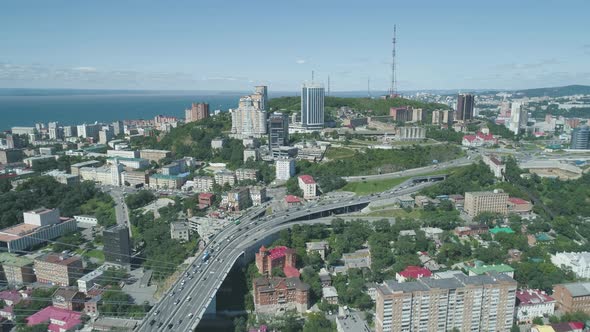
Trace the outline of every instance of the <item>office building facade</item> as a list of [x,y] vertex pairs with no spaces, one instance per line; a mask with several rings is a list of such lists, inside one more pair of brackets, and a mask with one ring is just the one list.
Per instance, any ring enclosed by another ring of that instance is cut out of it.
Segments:
[[287,146],[289,142],[288,128],[289,124],[288,121],[288,117],[284,114],[274,112],[276,113],[271,114],[268,121],[268,138],[269,148],[272,152],[272,150],[277,149],[281,146]]
[[483,212],[488,212],[497,213],[505,215],[508,213],[508,201],[509,195],[501,190],[498,189],[493,191],[471,192],[465,192],[464,208],[465,212],[472,218]]
[[324,126],[324,87],[320,84],[303,84],[301,98],[301,124],[304,129],[309,130],[321,130]]
[[461,121],[467,121],[473,119],[474,111],[474,96],[471,94],[460,94],[458,96],[456,114],[456,120]]
[[123,225],[117,225],[103,231],[104,252],[105,258],[105,263],[115,264],[122,266],[128,266],[131,261],[131,244],[129,234],[129,229]]
[[577,149],[581,150],[590,149],[590,127],[586,126],[576,127],[572,132],[571,137],[570,149]]

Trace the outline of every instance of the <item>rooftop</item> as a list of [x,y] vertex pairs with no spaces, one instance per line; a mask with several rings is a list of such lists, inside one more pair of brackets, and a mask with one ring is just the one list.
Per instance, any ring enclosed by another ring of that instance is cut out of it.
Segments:
[[68,265],[72,263],[80,260],[80,257],[76,256],[70,256],[53,253],[49,253],[47,254],[46,254],[36,258],[35,260],[56,264],[63,265]]
[[299,197],[292,195],[288,195],[285,197],[285,201],[288,203],[300,203],[301,201]]
[[515,233],[511,228],[507,227],[500,227],[496,226],[488,231],[493,234],[504,233],[511,234]]
[[483,275],[471,276],[467,276],[459,274],[455,274],[450,278],[436,279],[429,277],[422,278],[416,281],[408,282],[398,282],[394,280],[388,280],[376,288],[383,294],[392,294],[398,292],[406,292],[427,291],[431,289],[455,289],[469,285],[478,285],[497,284],[507,282],[514,283],[516,286],[516,281],[509,276],[499,273],[491,272]]
[[512,197],[511,197],[507,200],[511,203],[516,204],[529,204],[531,203],[527,201],[520,198]]
[[282,288],[304,290],[309,290],[309,285],[299,280],[299,278],[293,278],[271,277],[272,278],[265,277],[261,277],[253,280],[254,285],[258,287],[261,292],[274,292],[278,288]]
[[519,305],[535,305],[544,303],[549,302],[553,302],[556,300],[549,296],[543,291],[538,290],[534,289],[527,289],[525,290],[521,290],[516,292],[516,296],[518,300]]
[[336,288],[332,286],[327,286],[329,287],[323,287],[322,289],[322,293],[324,298],[331,297],[337,297],[338,295]]
[[[81,313],[69,310],[49,306],[26,318],[27,324],[29,326],[41,324],[46,322],[50,322],[47,330],[54,332],[59,332],[63,330],[69,330],[81,323]],[[56,324],[56,322],[62,322],[62,324]]]
[[432,273],[429,269],[423,267],[417,266],[407,266],[403,271],[399,272],[399,275],[405,278],[409,278],[418,279],[422,277],[429,277],[433,274]]
[[590,282],[577,282],[575,283],[571,283],[563,284],[561,285],[569,291],[573,297],[588,296],[590,296]]
[[514,272],[514,270],[511,266],[504,264],[500,264],[496,265],[484,265],[475,267],[471,267],[467,268],[469,272],[473,273],[477,275],[482,275],[489,272],[505,273],[510,272]]
[[306,184],[314,184],[316,183],[312,176],[308,175],[303,175],[299,176],[299,179]]
[[0,253],[0,265],[4,265],[11,266],[20,267],[32,264],[33,260],[29,258],[22,256],[18,256],[13,254],[7,253]]
[[28,234],[32,233],[41,226],[30,224],[21,223],[11,227],[4,229],[0,231],[0,241],[4,242],[8,242],[13,241],[19,239]]

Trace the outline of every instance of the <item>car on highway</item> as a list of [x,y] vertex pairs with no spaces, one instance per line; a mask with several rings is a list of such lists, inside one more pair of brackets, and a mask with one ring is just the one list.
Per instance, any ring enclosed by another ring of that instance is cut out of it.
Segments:
[[192,312],[187,315],[189,317],[187,318],[192,318],[193,314]]

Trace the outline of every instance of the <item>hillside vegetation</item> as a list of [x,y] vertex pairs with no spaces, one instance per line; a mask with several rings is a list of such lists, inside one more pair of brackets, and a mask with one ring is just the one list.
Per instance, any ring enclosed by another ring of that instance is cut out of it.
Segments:
[[[435,109],[449,109],[446,105],[434,103],[427,103],[400,98],[390,99],[349,98],[339,97],[325,97],[325,108],[337,108],[346,106],[359,111],[373,110],[372,115],[388,115],[391,107],[411,106],[417,108],[422,108],[427,111],[431,111]],[[294,111],[299,111],[301,108],[301,97],[294,96],[296,97],[284,97],[274,98],[269,101],[269,105],[273,110],[291,113]]]

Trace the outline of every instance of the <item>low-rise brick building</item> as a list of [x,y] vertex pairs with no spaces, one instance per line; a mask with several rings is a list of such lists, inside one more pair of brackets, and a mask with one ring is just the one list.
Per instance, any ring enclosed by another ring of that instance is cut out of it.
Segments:
[[590,314],[590,282],[577,282],[573,283],[561,284],[554,285],[552,297],[557,301],[555,309],[566,313],[570,313],[580,311]]
[[21,285],[31,283],[35,281],[35,275],[33,269],[33,260],[25,257],[18,256],[14,254],[6,253],[0,253],[0,279],[5,281],[11,285]]
[[256,254],[256,265],[259,272],[263,275],[272,276],[272,270],[275,268],[279,268],[283,270],[286,277],[299,277],[299,272],[296,268],[296,256],[294,250],[283,246],[279,246],[271,249],[267,249],[263,245]]
[[52,302],[54,307],[64,309],[76,311],[81,311],[84,309],[85,295],[72,288],[58,288],[54,293],[52,297]]
[[53,253],[49,253],[36,258],[34,261],[34,268],[37,279],[38,282],[63,286],[68,286],[77,280],[79,276],[83,275],[83,265],[80,257]]
[[290,310],[296,310],[300,313],[305,313],[309,306],[309,285],[302,282],[297,278],[265,277],[261,277],[253,280],[254,305],[257,314],[275,314],[279,312]]

